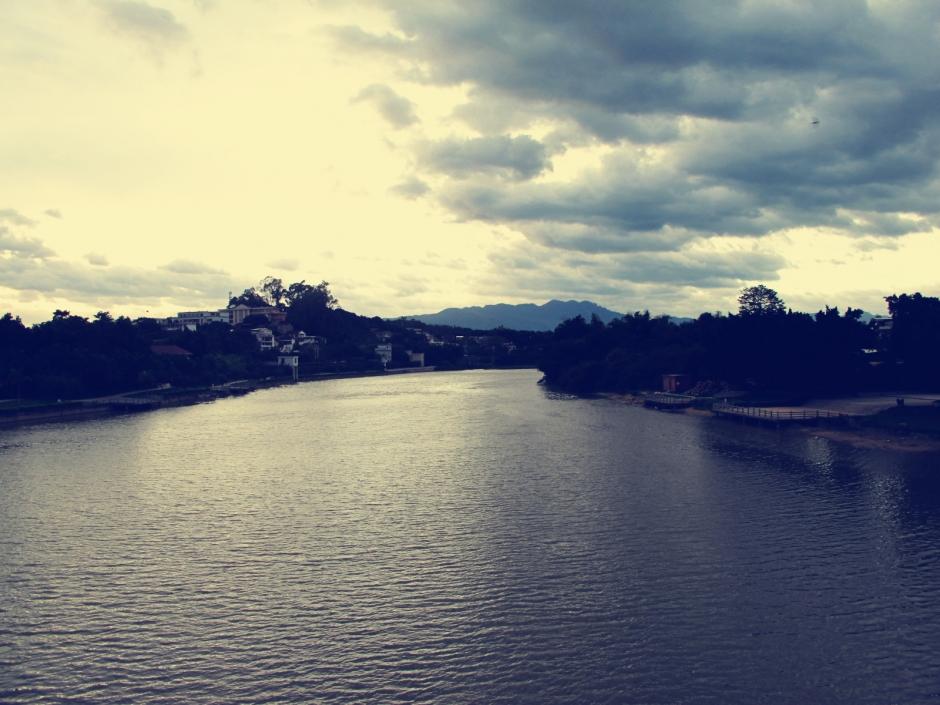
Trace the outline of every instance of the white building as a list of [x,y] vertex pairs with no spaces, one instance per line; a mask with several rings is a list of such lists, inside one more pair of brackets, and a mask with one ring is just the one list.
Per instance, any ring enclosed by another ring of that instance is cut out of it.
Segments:
[[162,327],[172,330],[187,330],[194,331],[202,326],[214,323],[228,323],[228,314],[226,310],[219,311],[199,311],[179,312],[175,316],[164,319]]
[[277,342],[270,328],[255,328],[250,331],[255,337],[262,351],[275,349]]
[[383,366],[387,366],[392,360],[392,346],[389,342],[375,346],[375,353],[382,362]]

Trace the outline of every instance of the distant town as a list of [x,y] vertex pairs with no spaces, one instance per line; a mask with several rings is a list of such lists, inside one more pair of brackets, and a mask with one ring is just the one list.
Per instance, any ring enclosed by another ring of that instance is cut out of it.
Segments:
[[102,401],[113,407],[133,409],[216,398],[271,384],[335,376],[475,368],[535,366],[551,333],[513,330],[480,331],[401,320],[364,317],[341,309],[325,281],[313,286],[301,281],[288,285],[270,276],[256,286],[230,298],[225,307],[213,310],[183,311],[169,317],[128,319],[102,311],[89,319],[58,309],[49,321],[26,327],[12,312],[0,317],[0,412],[12,413],[54,402],[58,414],[67,402],[81,403],[82,410]]
[[[167,318],[151,319],[168,333],[198,332],[205,326],[223,324],[231,329],[246,328],[256,340],[258,353],[272,353],[277,356],[270,361],[276,366],[298,371],[303,360],[307,368],[315,368],[329,359],[333,367],[349,364],[351,358],[355,365],[367,368],[425,368],[429,360],[449,368],[491,367],[495,365],[517,365],[524,361],[515,355],[518,345],[512,340],[516,335],[472,334],[466,330],[444,326],[433,326],[414,321],[387,321],[383,319],[368,319],[378,324],[369,328],[375,344],[369,344],[342,358],[328,358],[328,339],[321,335],[309,335],[289,322],[287,312],[274,306],[238,303],[215,311],[186,311]],[[152,348],[156,354],[173,355],[190,355],[182,346],[154,344]],[[352,352],[346,346],[344,352]]]

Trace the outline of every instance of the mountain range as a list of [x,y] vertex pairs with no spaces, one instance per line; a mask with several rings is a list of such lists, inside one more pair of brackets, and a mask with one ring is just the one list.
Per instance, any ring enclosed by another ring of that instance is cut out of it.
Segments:
[[588,320],[595,314],[605,323],[624,315],[589,301],[570,301],[551,300],[542,305],[532,304],[500,304],[455,308],[448,308],[436,313],[415,315],[404,317],[430,324],[454,326],[482,330],[488,330],[502,326],[506,328],[518,330],[541,331],[553,330],[559,323],[579,315]]
[[[550,331],[563,321],[579,315],[589,321],[594,314],[606,323],[624,315],[590,301],[560,300],[552,300],[540,305],[530,303],[524,304],[506,304],[502,303],[480,306],[447,308],[435,313],[404,316],[400,318],[417,320],[428,324],[452,326],[480,330],[490,330],[501,326],[509,329],[533,331]],[[670,321],[678,325],[695,320],[687,317],[669,316]],[[866,323],[874,316],[867,312],[863,312],[861,317],[862,323]]]

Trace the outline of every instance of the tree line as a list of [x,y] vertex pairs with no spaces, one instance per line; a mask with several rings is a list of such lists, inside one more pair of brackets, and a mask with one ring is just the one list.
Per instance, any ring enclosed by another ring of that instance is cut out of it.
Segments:
[[[195,331],[167,331],[153,319],[116,318],[102,310],[90,319],[57,309],[49,320],[29,327],[10,312],[0,317],[0,399],[70,399],[94,397],[167,384],[180,387],[203,386],[238,379],[262,377],[277,373],[270,365],[270,355],[261,354],[250,328],[271,325],[266,317],[249,317],[242,325],[232,328],[222,322],[201,326]],[[311,335],[335,336],[334,352],[366,368],[371,361],[364,358],[361,347],[369,341],[369,331],[375,321],[341,310],[326,281],[312,286],[303,281],[284,286],[280,280],[269,277],[230,301],[255,306],[273,306],[285,312],[294,327]],[[153,345],[175,345],[190,355],[161,355],[153,349]]]
[[[225,323],[211,323],[192,330],[167,330],[155,319],[115,317],[103,310],[89,319],[58,309],[48,321],[28,326],[10,312],[0,317],[0,402],[5,399],[49,400],[90,398],[170,384],[175,387],[202,387],[234,380],[287,374],[287,368],[273,367],[277,352],[261,350],[251,329],[260,327],[281,328],[260,311],[233,328]],[[278,278],[268,277],[229,300],[231,306],[243,304],[260,309],[271,307],[285,314],[289,329],[322,339],[314,354],[310,348],[301,348],[301,373],[373,371],[384,368],[374,352],[378,342],[392,343],[391,367],[406,367],[414,364],[407,354],[408,350],[425,353],[425,364],[442,369],[460,369],[470,366],[534,364],[548,333],[496,330],[491,337],[511,343],[513,350],[479,340],[474,331],[429,325],[416,321],[391,321],[361,316],[343,309],[325,281],[312,285],[303,281],[287,284]],[[185,354],[166,355],[166,346],[174,346]],[[434,345],[429,344],[427,333],[440,336]],[[476,342],[457,342],[462,338]]]
[[762,285],[742,290],[737,314],[703,314],[691,322],[676,326],[666,318],[652,318],[648,312],[636,312],[606,324],[595,318],[589,322],[579,317],[558,325],[539,365],[548,382],[574,392],[614,391],[619,392],[660,388],[663,374],[679,373],[688,375],[697,386],[696,393],[711,394],[730,389],[774,394],[790,398],[827,393],[846,393],[885,388],[940,389],[940,300],[917,293],[886,297],[893,326],[882,331],[863,321],[861,309],[826,308],[812,315],[788,310],[776,292]]

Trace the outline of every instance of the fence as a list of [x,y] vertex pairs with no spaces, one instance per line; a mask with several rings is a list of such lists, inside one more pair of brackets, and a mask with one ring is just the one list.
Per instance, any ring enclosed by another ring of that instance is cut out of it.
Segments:
[[717,414],[775,422],[800,421],[806,421],[822,419],[836,419],[849,418],[848,414],[834,411],[815,409],[781,410],[753,407],[738,406],[726,403],[717,403],[712,406],[712,410]]

